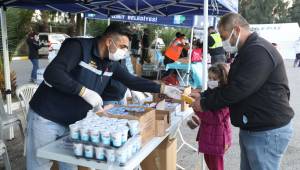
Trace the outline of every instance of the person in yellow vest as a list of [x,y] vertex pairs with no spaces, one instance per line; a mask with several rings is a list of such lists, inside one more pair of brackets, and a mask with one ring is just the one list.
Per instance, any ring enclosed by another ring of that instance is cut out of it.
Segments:
[[219,33],[217,33],[213,26],[210,26],[208,29],[209,36],[208,37],[208,45],[209,49],[208,51],[211,57],[211,64],[213,64],[219,62],[224,62],[226,61],[225,52],[222,45],[222,40]]

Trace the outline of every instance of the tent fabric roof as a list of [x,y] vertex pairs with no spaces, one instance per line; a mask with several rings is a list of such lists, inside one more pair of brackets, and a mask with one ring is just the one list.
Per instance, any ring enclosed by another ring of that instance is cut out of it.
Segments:
[[[7,7],[26,8],[30,9],[51,10],[59,11],[63,12],[80,13],[87,13],[85,12],[93,13],[101,15],[108,17],[112,15],[124,14],[129,15],[153,15],[160,16],[185,15],[203,15],[203,6],[204,0],[3,0],[0,5]],[[228,12],[238,12],[238,0],[209,0],[209,15],[221,15]]]

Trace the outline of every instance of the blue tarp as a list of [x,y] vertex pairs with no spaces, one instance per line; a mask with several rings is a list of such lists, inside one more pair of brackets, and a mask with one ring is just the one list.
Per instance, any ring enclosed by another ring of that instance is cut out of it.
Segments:
[[[2,0],[0,6],[23,8],[46,10],[52,10],[64,12],[81,13],[87,13],[85,12],[93,13],[105,16],[109,16],[121,14],[132,15],[144,15],[161,16],[182,15],[180,14],[189,15],[203,15],[203,0],[116,0],[112,1],[102,0],[13,0]],[[221,15],[228,12],[237,12],[238,6],[238,0],[209,0],[209,15]]]

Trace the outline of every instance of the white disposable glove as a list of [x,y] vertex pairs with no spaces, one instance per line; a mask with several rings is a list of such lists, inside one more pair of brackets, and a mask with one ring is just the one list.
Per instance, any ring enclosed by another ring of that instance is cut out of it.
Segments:
[[103,101],[99,94],[94,91],[87,88],[85,88],[84,91],[81,96],[83,99],[93,107],[94,111],[98,111],[103,110],[102,105],[103,107]]
[[163,85],[162,85],[161,89],[163,94],[167,95],[169,97],[174,99],[181,100],[181,96],[182,92],[177,88],[173,86]]
[[131,93],[132,97],[134,103],[143,104],[144,104],[144,102],[146,98],[146,97],[143,92],[133,91],[132,89]]

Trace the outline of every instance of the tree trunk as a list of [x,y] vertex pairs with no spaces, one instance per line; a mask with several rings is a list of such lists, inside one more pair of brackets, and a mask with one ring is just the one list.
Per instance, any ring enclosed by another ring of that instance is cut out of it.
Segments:
[[69,14],[70,21],[69,34],[71,37],[75,36],[76,34],[75,17],[75,14]]
[[76,17],[76,35],[78,36],[83,35],[83,18],[82,18],[80,13],[78,13]]
[[41,17],[42,21],[41,30],[39,31],[44,32],[49,32],[49,23],[48,25],[49,17],[49,12],[47,11],[42,11],[41,13]]

